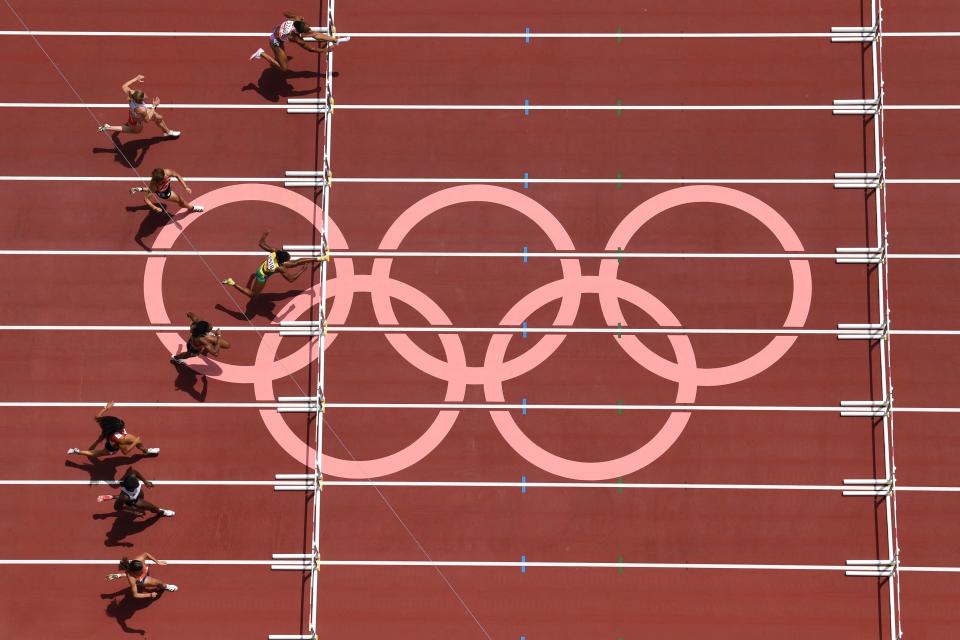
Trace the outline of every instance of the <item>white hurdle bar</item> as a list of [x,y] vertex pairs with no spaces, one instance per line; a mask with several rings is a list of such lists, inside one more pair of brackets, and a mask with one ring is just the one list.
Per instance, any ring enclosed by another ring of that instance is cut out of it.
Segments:
[[315,397],[311,396],[282,396],[277,398],[277,402],[284,406],[280,406],[275,410],[279,413],[316,413],[318,409]]
[[877,323],[855,324],[840,323],[836,327],[841,331],[854,331],[851,333],[838,333],[837,340],[868,340],[872,341],[885,340],[889,340],[889,331],[887,323]]
[[331,178],[329,170],[325,167],[323,171],[304,171],[298,170],[285,172],[285,176],[284,187],[304,187],[325,188],[329,186]]
[[302,484],[284,484],[274,485],[274,491],[323,491],[323,478],[322,474],[275,474],[276,481],[284,481],[288,482],[293,481],[302,482]]
[[843,417],[884,417],[889,414],[891,405],[891,398],[886,400],[840,401],[840,415]]
[[840,172],[835,173],[834,189],[864,189],[873,190],[882,188],[883,180],[881,171],[869,173],[862,173]]
[[317,558],[317,554],[289,553],[276,553],[272,555],[272,559],[279,562],[270,565],[271,570],[311,571],[316,566]]
[[851,42],[870,43],[874,42],[877,38],[879,33],[878,24],[869,26],[837,27],[831,27],[831,33],[837,34],[830,39],[835,43],[847,43]]
[[845,576],[870,577],[883,577],[887,578],[892,576],[896,564],[895,560],[847,560],[846,565],[854,568],[845,572]]
[[836,253],[840,256],[836,260],[836,264],[880,264],[886,260],[886,246],[881,247],[851,248],[837,248]]
[[889,496],[893,487],[893,478],[871,479],[844,479],[843,485],[853,487],[849,490],[843,490],[842,496],[862,496],[885,497]]
[[867,115],[872,116],[876,115],[880,107],[880,97],[870,99],[835,99],[833,102],[834,106],[833,115]]
[[310,337],[323,335],[327,335],[327,324],[324,317],[319,320],[301,321],[281,321],[281,328],[279,332],[281,336],[306,336]]
[[290,98],[287,100],[288,106],[286,110],[288,114],[325,114],[332,113],[334,109],[334,103],[332,97],[328,95],[326,98]]

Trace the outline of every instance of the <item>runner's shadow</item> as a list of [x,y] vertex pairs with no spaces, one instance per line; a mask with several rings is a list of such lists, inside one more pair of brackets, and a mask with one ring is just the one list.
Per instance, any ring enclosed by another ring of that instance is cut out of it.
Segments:
[[161,516],[156,514],[146,519],[140,519],[136,513],[125,509],[123,510],[100,514],[93,514],[93,520],[102,520],[114,517],[114,522],[108,531],[104,543],[106,547],[134,547],[133,543],[123,541],[127,538],[139,533],[150,527],[160,520]]
[[144,242],[144,238],[148,238],[156,233],[166,225],[169,221],[168,215],[162,212],[156,212],[145,205],[136,207],[130,206],[126,207],[127,211],[133,212],[143,210],[148,211],[141,222],[134,239],[142,247],[149,252],[152,249]]
[[155,136],[148,138],[135,138],[125,142],[121,142],[118,132],[111,135],[115,146],[107,147],[94,147],[92,151],[95,154],[110,153],[114,154],[114,160],[125,167],[132,168],[137,168],[143,163],[147,150],[154,144],[175,139],[164,136]]
[[278,303],[302,293],[300,290],[290,290],[282,293],[260,294],[256,298],[248,300],[247,304],[243,313],[229,309],[218,303],[214,307],[237,320],[243,322],[247,321],[259,316],[271,321],[276,319],[276,308]]
[[146,630],[130,627],[128,621],[139,611],[146,608],[163,597],[163,592],[159,592],[157,598],[145,598],[139,599],[134,597],[129,587],[124,588],[113,593],[106,593],[100,594],[101,599],[110,601],[107,605],[105,611],[106,615],[115,619],[124,632],[130,634],[146,635]]
[[195,371],[186,365],[175,365],[178,375],[174,382],[174,387],[178,390],[188,394],[195,400],[199,402],[205,401],[208,390],[208,377]]
[[281,97],[291,97],[317,95],[318,87],[315,85],[308,89],[301,90],[295,89],[287,80],[291,78],[319,78],[318,73],[311,71],[292,71],[282,72],[272,67],[266,67],[256,83],[251,82],[241,88],[242,92],[253,90],[269,102],[279,102]]
[[134,212],[145,211],[146,213],[134,238],[137,243],[147,251],[152,251],[152,247],[147,245],[144,240],[154,234],[166,225],[171,223],[171,215],[175,224],[191,213],[188,209],[183,209],[176,213],[172,213],[157,212],[144,205],[139,205],[135,206],[127,206],[126,210],[132,213]]
[[64,466],[83,470],[89,474],[91,484],[100,481],[112,481],[116,480],[117,470],[119,466],[128,466],[140,460],[149,457],[139,453],[131,456],[117,455],[100,459],[96,462],[77,463],[69,459],[65,461]]

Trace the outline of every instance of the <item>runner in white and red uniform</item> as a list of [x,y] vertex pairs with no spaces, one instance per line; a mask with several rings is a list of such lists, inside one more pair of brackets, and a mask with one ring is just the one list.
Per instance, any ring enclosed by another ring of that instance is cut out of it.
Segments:
[[165,583],[149,575],[149,568],[148,561],[160,566],[167,564],[166,562],[158,559],[147,551],[131,559],[123,557],[119,563],[118,568],[123,573],[112,573],[107,575],[107,580],[114,580],[123,578],[127,579],[134,598],[157,598],[160,591],[177,591],[178,587],[174,584]]
[[181,183],[188,194],[192,193],[183,176],[173,169],[155,168],[151,173],[151,180],[148,187],[134,187],[130,189],[131,194],[145,192],[144,200],[148,207],[157,214],[167,211],[160,200],[169,200],[192,212],[203,212],[204,208],[200,206],[195,206],[173,190],[172,185],[172,179],[175,178]]
[[131,85],[138,82],[143,82],[145,76],[139,75],[123,84],[121,88],[128,101],[129,114],[127,123],[123,125],[115,125],[103,124],[98,127],[99,132],[108,131],[118,133],[141,133],[145,122],[152,122],[160,128],[166,137],[176,138],[180,136],[182,132],[171,130],[167,125],[164,118],[156,109],[159,104],[159,98],[155,97],[150,105],[145,102],[146,98],[143,91],[131,89]]
[[[288,56],[285,50],[285,44],[290,41],[310,52],[319,53],[324,51],[328,47],[339,42],[344,42],[347,38],[338,38],[332,28],[330,35],[320,32],[314,32],[303,16],[296,15],[290,12],[283,13],[287,19],[276,26],[271,33],[268,40],[274,56],[267,54],[264,49],[260,48],[250,56],[250,59],[263,59],[272,67],[281,71],[288,71]],[[325,44],[322,45],[312,44],[306,41],[304,37],[310,37]]]
[[[124,421],[114,416],[106,415],[113,406],[113,402],[109,402],[94,418],[101,430],[101,434],[87,450],[82,450],[78,448],[71,448],[67,450],[67,455],[77,454],[95,460],[102,456],[109,456],[121,451],[125,455],[135,448],[139,450],[141,454],[154,456],[160,453],[160,448],[146,448],[140,438],[127,432]],[[100,450],[95,447],[103,441],[105,446]]]

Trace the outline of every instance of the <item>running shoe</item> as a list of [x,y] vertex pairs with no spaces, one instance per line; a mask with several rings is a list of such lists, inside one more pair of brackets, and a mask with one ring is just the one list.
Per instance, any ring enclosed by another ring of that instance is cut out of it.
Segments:
[[80,450],[79,448],[69,448],[67,451],[67,455],[76,454],[78,454]]
[[203,206],[194,206],[192,207],[191,208],[191,212],[198,213],[202,212],[205,210]]
[[160,449],[157,447],[152,447],[154,448],[148,448],[146,452],[147,455],[155,456],[160,454]]
[[262,54],[265,53],[264,49],[262,48],[258,48],[258,50],[251,55],[249,59],[252,60],[261,58]]
[[111,125],[107,124],[103,124],[98,127],[98,132],[103,132],[108,129]]
[[236,284],[233,278],[228,277],[222,281],[222,284],[229,286],[233,286]]
[[178,590],[178,589],[177,585],[173,584],[167,584],[165,588],[168,591],[174,592]]
[[178,138],[181,136],[181,131],[170,130],[164,133],[165,137]]
[[160,513],[162,516],[171,517],[175,515],[175,511],[167,509],[162,509],[161,508]]
[[171,363],[178,366],[181,365],[185,364],[183,360],[179,359],[174,356],[173,355],[170,359]]
[[133,194],[139,193],[144,191],[145,189],[142,187],[131,187],[130,189],[130,193]]
[[338,37],[337,41],[333,43],[335,45],[345,43],[351,40],[351,36],[341,36],[339,37]]
[[97,502],[100,503],[110,500],[114,500],[114,496],[109,494],[102,494],[104,495],[99,495],[97,498]]

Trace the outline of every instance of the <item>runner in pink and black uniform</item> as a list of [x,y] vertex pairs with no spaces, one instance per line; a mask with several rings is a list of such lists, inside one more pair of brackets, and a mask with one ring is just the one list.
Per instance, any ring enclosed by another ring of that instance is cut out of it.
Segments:
[[[289,41],[310,52],[321,53],[328,47],[341,41],[335,34],[328,35],[321,32],[313,32],[311,27],[306,21],[304,17],[288,12],[283,13],[287,19],[276,26],[269,36],[269,43],[274,56],[267,54],[263,48],[259,48],[249,59],[263,59],[272,67],[281,71],[288,71],[288,58],[285,48],[285,43]],[[310,37],[325,43],[321,45],[309,43],[303,38]]]

